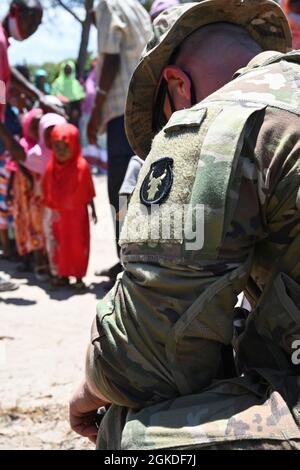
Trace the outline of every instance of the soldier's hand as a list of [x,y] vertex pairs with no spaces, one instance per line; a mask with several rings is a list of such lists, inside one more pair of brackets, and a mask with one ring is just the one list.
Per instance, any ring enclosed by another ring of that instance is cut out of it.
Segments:
[[98,430],[95,421],[98,409],[107,403],[103,401],[91,394],[86,384],[87,383],[82,383],[76,391],[70,401],[69,406],[69,415],[70,425],[73,431],[82,436],[86,437],[94,443],[96,443]]

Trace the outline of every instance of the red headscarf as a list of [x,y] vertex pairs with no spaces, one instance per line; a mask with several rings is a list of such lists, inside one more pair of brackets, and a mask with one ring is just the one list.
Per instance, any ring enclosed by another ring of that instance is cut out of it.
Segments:
[[72,151],[72,157],[62,164],[56,160],[53,150],[52,155],[46,171],[43,183],[45,202],[48,207],[59,210],[72,210],[83,205],[90,203],[95,196],[95,191],[89,167],[87,161],[81,156],[80,138],[78,129],[71,124],[62,124],[54,127],[51,134],[51,138],[52,142],[57,140],[66,142]]

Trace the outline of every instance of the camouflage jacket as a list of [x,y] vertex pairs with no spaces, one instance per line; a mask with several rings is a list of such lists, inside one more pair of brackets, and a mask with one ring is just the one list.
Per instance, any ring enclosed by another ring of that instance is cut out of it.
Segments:
[[[272,268],[297,237],[300,229],[299,192],[300,183],[299,142],[300,116],[300,54],[291,53],[284,56],[279,54],[243,71],[233,81],[192,108],[175,113],[163,130],[153,141],[152,149],[141,171],[136,189],[131,200],[121,239],[125,271],[119,278],[114,288],[99,305],[87,361],[87,379],[92,390],[97,394],[97,389],[115,404],[137,408],[170,399],[164,406],[172,411],[181,394],[192,401],[199,395],[200,404],[210,393],[196,394],[224,378],[222,363],[222,346],[231,343],[233,328],[233,312],[237,296],[252,278],[264,294],[261,301],[252,297],[252,306],[257,307],[249,324],[250,329],[241,345],[242,357],[247,371],[254,370],[270,385],[276,388],[274,377],[279,373],[296,376],[291,361],[294,340],[300,339],[300,323],[299,250],[294,246],[293,266],[281,272]],[[267,404],[269,414],[273,404],[265,386],[262,396],[245,377],[244,382],[230,386],[218,386],[231,403],[231,420],[236,418],[242,406],[235,397],[246,388],[250,394],[251,406]],[[300,438],[295,422],[291,417],[283,438]],[[147,409],[138,419],[151,429],[151,419]],[[169,415],[155,425],[164,427],[173,422]],[[217,432],[220,440],[233,423],[230,419],[225,428]],[[228,438],[240,439],[241,435],[233,428]],[[252,439],[261,438],[261,433],[249,431]],[[277,436],[273,426],[264,436]],[[213,406],[208,398],[207,410],[213,413]],[[158,439],[153,439],[153,447],[159,447]],[[280,433],[280,418],[276,423]],[[214,440],[209,430],[209,442]],[[290,413],[285,404],[284,414]],[[253,346],[261,348],[252,353]],[[184,408],[188,414],[188,400]],[[178,440],[177,447],[184,443]]]

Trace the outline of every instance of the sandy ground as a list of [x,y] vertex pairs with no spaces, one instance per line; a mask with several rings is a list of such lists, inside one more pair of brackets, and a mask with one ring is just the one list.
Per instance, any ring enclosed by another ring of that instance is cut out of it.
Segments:
[[90,289],[84,294],[75,293],[70,287],[52,292],[47,284],[37,284],[32,275],[26,277],[16,271],[16,264],[0,261],[0,270],[7,272],[21,284],[17,291],[0,294],[0,450],[7,449],[88,449],[93,447],[89,442],[79,437],[68,428],[68,399],[81,379],[83,374],[85,350],[89,339],[90,328],[98,299],[104,297],[107,287],[105,279],[95,277],[93,273],[96,268],[104,268],[116,262],[116,257],[113,239],[113,228],[110,215],[106,191],[106,177],[95,177],[97,196],[98,225],[92,228],[92,241],[90,262],[86,282]]

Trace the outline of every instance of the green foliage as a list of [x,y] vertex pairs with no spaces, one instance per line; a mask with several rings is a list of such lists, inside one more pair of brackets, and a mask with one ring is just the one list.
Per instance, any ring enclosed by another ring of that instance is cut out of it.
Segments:
[[42,68],[43,69],[48,73],[48,79],[49,83],[53,82],[57,76],[59,72],[60,64],[59,64],[48,62],[38,65],[34,65],[28,64],[28,67],[30,71],[32,82],[34,78],[35,71]]
[[[41,68],[47,71],[48,75],[48,80],[50,84],[56,79],[59,73],[61,64],[66,61],[64,60],[64,61],[58,63],[54,63],[48,62],[38,65],[33,65],[29,64],[28,66],[31,76],[32,80],[33,80],[36,69],[37,70]],[[94,57],[93,57],[92,53],[88,53],[88,56],[85,68],[85,71],[88,72],[91,68]],[[76,59],[74,58],[68,58],[70,59],[65,59],[68,60],[73,60],[76,64]]]
[[35,66],[29,65],[30,73],[31,71],[31,75],[33,78],[36,70],[41,68],[47,71],[48,75],[48,79],[49,83],[52,83],[58,75],[59,71],[60,64],[58,64],[46,62],[47,63],[42,64],[38,66],[34,65]]

